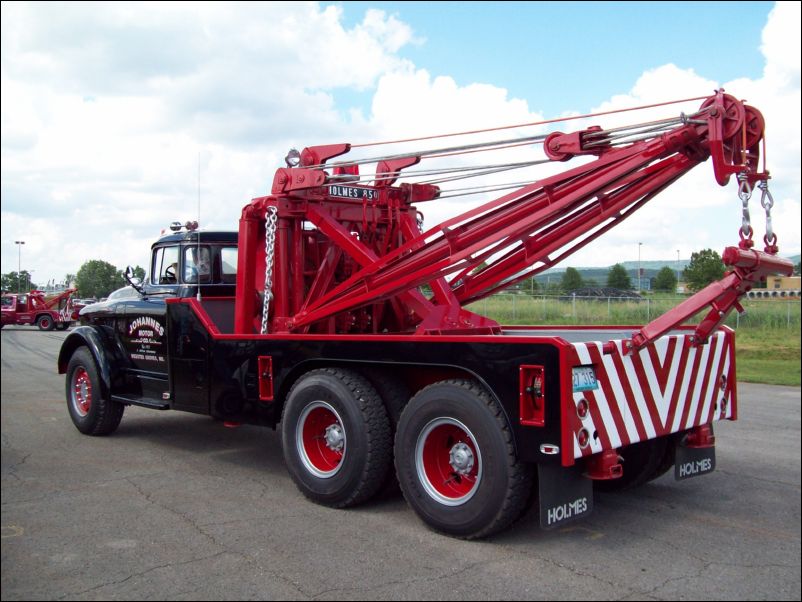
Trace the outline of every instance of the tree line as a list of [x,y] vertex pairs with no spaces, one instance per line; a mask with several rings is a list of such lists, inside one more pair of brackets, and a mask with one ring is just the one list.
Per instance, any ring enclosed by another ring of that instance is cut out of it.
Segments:
[[[64,280],[64,286],[75,285],[78,297],[105,298],[112,292],[126,285],[123,272],[111,264],[101,260],[91,260],[84,263],[76,274],[66,274]],[[683,278],[690,290],[697,291],[724,276],[725,267],[718,253],[709,248],[692,254],[690,262],[683,271]],[[533,277],[519,284],[521,290],[534,293],[540,291],[553,294],[567,293],[581,288],[599,286],[599,282],[583,279],[577,268],[569,267],[563,274],[561,280],[548,287],[542,287]],[[0,285],[4,292],[27,292],[38,289],[39,285],[32,281],[29,271],[22,270],[19,274],[15,271],[0,275]],[[623,265],[617,263],[609,269],[605,286],[627,291],[634,289],[632,280]],[[672,268],[665,266],[657,274],[652,288],[657,291],[675,292],[678,283],[676,273]],[[134,275],[142,280],[145,276],[145,269],[137,265],[134,269]],[[799,275],[801,266],[797,262],[794,272]]]
[[[682,273],[682,277],[689,290],[694,291],[701,290],[709,284],[723,277],[726,269],[719,254],[710,248],[692,254],[690,261]],[[597,287],[601,284],[594,280],[583,279],[577,268],[567,267],[559,282],[543,287],[532,278],[523,282],[520,286],[521,290],[534,292],[542,290],[548,294],[562,294],[583,288]],[[623,264],[617,263],[609,268],[606,281],[602,286],[627,291],[635,290],[632,280]],[[652,290],[673,293],[677,291],[678,279],[675,270],[665,265],[654,278]]]
[[[83,264],[76,274],[66,274],[63,281],[63,287],[68,287],[72,286],[76,288],[78,297],[99,299],[107,296],[113,291],[123,287],[127,284],[124,277],[123,272],[110,263],[100,260],[89,260]],[[41,285],[34,282],[30,279],[30,275],[26,270],[22,270],[18,275],[15,271],[0,275],[0,285],[4,292],[28,292],[38,289]],[[137,265],[134,269],[134,275],[142,280],[145,275],[145,269]]]

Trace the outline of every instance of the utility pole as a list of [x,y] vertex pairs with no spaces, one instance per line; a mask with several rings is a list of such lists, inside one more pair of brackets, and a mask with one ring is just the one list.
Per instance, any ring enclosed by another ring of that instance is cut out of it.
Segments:
[[15,241],[15,244],[18,245],[18,289],[17,293],[20,294],[21,292],[21,246],[25,244],[25,241]]
[[641,248],[643,243],[639,241],[638,246],[638,292],[641,292],[642,289],[641,284]]
[[679,283],[681,279],[680,276],[680,268],[679,270],[680,262],[680,250],[677,250],[677,282]]

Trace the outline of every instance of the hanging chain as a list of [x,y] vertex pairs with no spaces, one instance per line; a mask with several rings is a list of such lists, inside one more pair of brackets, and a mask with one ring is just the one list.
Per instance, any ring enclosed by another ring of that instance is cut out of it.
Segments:
[[751,225],[750,213],[748,204],[752,194],[752,188],[748,180],[748,176],[746,172],[740,172],[737,177],[739,182],[739,188],[738,195],[742,202],[742,225],[739,233],[741,240],[741,246],[747,248],[751,248],[754,244],[752,240],[753,232]]
[[762,192],[761,199],[761,206],[764,208],[766,216],[766,232],[764,237],[765,249],[766,252],[774,254],[778,251],[777,246],[777,237],[773,230],[771,211],[774,205],[773,198],[769,190],[767,180],[763,180],[758,185]]
[[272,276],[274,263],[275,245],[275,235],[277,224],[277,209],[274,205],[267,209],[265,217],[266,221],[265,250],[265,279],[261,328],[261,334],[267,334],[268,330],[268,322],[269,306],[273,296],[272,289]]

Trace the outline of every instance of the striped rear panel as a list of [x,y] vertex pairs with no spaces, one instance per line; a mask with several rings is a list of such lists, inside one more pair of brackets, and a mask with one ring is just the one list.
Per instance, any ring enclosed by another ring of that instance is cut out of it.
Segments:
[[[582,421],[577,417],[566,422],[573,427],[573,458],[577,458],[620,447],[735,416],[734,349],[731,332],[719,331],[703,346],[693,347],[689,334],[664,336],[654,344],[633,355],[624,355],[621,340],[613,341],[615,348],[611,354],[602,354],[602,342],[573,343],[579,365],[593,365],[600,385],[595,391],[573,392],[573,404],[584,398],[589,402],[590,412]],[[579,428],[585,428],[591,435],[590,442],[584,449],[580,448],[576,434]]]

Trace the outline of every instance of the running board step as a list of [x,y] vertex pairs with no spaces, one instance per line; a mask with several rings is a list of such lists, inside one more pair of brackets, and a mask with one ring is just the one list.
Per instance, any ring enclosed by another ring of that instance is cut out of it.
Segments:
[[134,405],[147,408],[161,410],[167,410],[172,408],[169,403],[162,400],[158,400],[151,398],[135,396],[111,395],[112,400],[128,405]]

